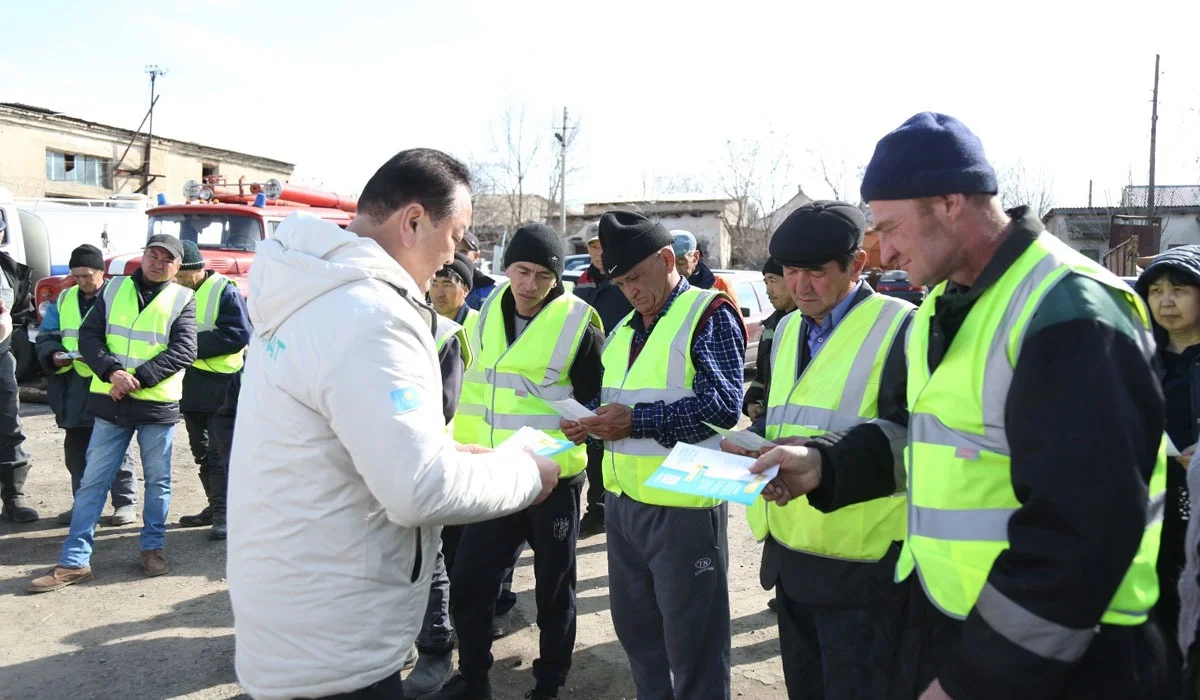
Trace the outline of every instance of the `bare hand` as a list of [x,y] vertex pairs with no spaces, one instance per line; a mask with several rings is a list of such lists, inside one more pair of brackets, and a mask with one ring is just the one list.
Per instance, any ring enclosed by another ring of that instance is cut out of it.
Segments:
[[741,456],[755,458],[759,457],[760,453],[756,451],[747,450],[727,439],[722,439],[719,445],[719,449],[724,452]]
[[1196,450],[1197,445],[1194,444],[1182,450],[1180,455],[1175,459],[1186,468],[1189,467],[1193,456]]
[[751,421],[755,420],[765,412],[763,406],[759,401],[748,405],[745,413]]
[[761,473],[774,465],[780,466],[779,474],[762,491],[763,498],[783,506],[792,500],[813,490],[821,483],[822,458],[819,451],[801,446],[782,446],[770,450],[757,459],[750,469],[751,473]]
[[596,417],[583,418],[578,422],[591,434],[603,440],[614,441],[629,437],[632,432],[632,408],[621,404],[608,404],[597,408]]
[[588,430],[582,426],[577,422],[560,419],[560,428],[568,440],[572,441],[574,444],[579,445],[584,443],[589,435]]
[[807,444],[810,442],[810,438],[801,436],[792,436],[776,438],[772,441],[779,446],[802,446]]
[[536,505],[546,500],[557,485],[560,477],[561,469],[559,465],[551,459],[529,453],[534,460],[538,467],[540,475],[542,487],[541,491],[532,504]]
[[936,678],[925,691],[920,695],[919,700],[954,700],[944,690]]
[[455,446],[457,451],[472,454],[484,454],[493,452],[495,450],[476,444],[466,444],[456,443]]
[[52,355],[52,360],[55,367],[65,367],[71,365],[73,361],[65,352],[57,352]]

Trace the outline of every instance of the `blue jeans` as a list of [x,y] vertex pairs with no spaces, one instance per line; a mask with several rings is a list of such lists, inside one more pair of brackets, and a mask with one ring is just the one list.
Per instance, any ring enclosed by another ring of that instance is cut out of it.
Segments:
[[174,425],[142,425],[125,427],[97,418],[87,452],[87,464],[80,487],[75,496],[70,532],[63,546],[59,566],[75,568],[87,566],[92,552],[95,526],[103,512],[109,488],[136,431],[141,452],[145,489],[143,519],[144,524],[140,536],[140,550],[145,551],[162,549],[171,494],[170,472]]

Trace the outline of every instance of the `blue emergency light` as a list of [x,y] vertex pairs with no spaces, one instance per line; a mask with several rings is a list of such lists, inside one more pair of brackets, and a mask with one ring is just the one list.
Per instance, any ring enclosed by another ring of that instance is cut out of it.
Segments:
[[253,206],[256,207],[262,208],[266,206],[266,194],[260,192],[255,195]]

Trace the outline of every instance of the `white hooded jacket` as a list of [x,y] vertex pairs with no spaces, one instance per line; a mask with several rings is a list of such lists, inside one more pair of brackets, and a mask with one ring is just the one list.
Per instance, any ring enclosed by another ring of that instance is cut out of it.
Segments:
[[531,457],[509,453],[475,455],[459,452],[444,430],[440,373],[431,328],[433,312],[407,298],[422,298],[414,280],[377,244],[312,216],[291,215],[272,238],[259,245],[250,277],[249,311],[254,325],[240,397],[230,468],[227,576],[235,620],[237,676],[249,695],[261,700],[331,695],[366,687],[398,671],[422,623],[441,526],[495,518],[528,507],[540,491],[539,473]]

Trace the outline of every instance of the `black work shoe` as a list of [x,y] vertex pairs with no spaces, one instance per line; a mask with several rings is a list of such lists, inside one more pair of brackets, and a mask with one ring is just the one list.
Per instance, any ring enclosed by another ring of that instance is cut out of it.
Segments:
[[425,697],[424,700],[492,700],[493,697],[489,679],[481,682],[469,682],[459,673],[453,677],[445,684],[441,690]]
[[37,510],[29,506],[23,496],[16,496],[6,500],[5,499],[2,510],[2,515],[13,522],[22,524],[35,522],[40,518]]
[[208,534],[209,539],[214,540],[225,540],[227,536],[227,523],[225,513],[215,513],[212,518],[212,524]]
[[588,511],[582,518],[579,527],[579,537],[582,538],[599,535],[605,533],[605,525],[603,512]]
[[186,515],[181,517],[179,522],[182,527],[200,527],[211,526],[213,523],[213,516],[211,507],[205,507],[200,513],[193,515]]
[[524,698],[531,700],[557,700],[558,696],[557,689],[549,690],[540,687],[536,687],[524,695]]

